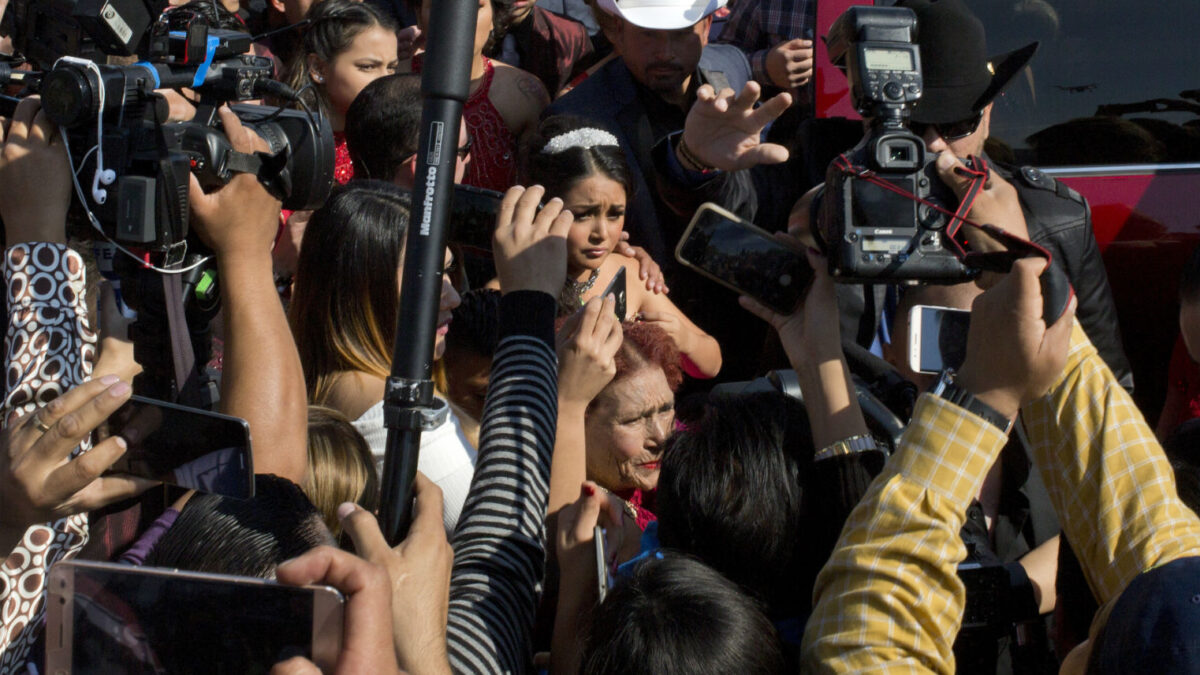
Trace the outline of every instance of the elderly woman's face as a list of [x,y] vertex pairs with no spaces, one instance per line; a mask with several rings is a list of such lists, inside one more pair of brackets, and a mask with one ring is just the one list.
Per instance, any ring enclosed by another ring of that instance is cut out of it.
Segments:
[[652,365],[609,385],[596,399],[586,419],[586,446],[588,478],[611,490],[637,488],[650,491],[657,486],[663,445],[673,430],[674,416],[674,395],[661,368]]

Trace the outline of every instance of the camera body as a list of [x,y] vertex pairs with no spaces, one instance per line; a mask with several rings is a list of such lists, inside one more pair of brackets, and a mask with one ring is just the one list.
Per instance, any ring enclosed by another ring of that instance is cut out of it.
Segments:
[[[80,185],[75,206],[93,216],[105,236],[122,244],[165,255],[165,263],[180,261],[188,249],[189,176],[195,174],[206,191],[229,182],[237,172],[254,173],[288,210],[316,209],[325,201],[332,183],[334,156],[332,132],[326,119],[299,111],[244,105],[232,107],[241,121],[267,140],[270,151],[247,156],[234,151],[221,128],[215,111],[220,104],[254,99],[287,89],[273,80],[274,66],[270,59],[249,54],[250,35],[222,27],[222,10],[208,1],[170,9],[148,25],[142,37],[122,17],[143,16],[143,0],[78,1],[72,15],[103,52],[122,54],[133,48],[143,49],[147,60],[129,65],[111,65],[78,58],[55,58],[30,89],[41,94],[43,109],[66,137]],[[186,122],[168,122],[168,102],[158,90],[191,88],[198,98],[196,117]],[[37,42],[38,35],[26,36],[25,41]],[[125,14],[113,14],[126,5]]]
[[924,141],[906,127],[911,109],[922,94],[920,52],[914,40],[917,16],[908,8],[853,6],[840,16],[832,27],[827,39],[831,61],[846,72],[856,110],[871,122],[870,132],[857,146],[829,164],[824,190],[815,206],[814,230],[829,260],[830,274],[839,282],[864,283],[917,281],[951,283],[973,278],[978,272],[968,268],[948,246],[946,228],[950,218],[930,205],[953,211],[958,200],[937,175],[934,156],[926,152]]

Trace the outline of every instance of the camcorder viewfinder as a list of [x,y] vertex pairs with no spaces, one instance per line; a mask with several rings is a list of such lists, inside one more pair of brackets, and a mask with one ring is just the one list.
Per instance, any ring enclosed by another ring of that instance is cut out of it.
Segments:
[[947,227],[958,201],[936,174],[935,156],[926,152],[924,141],[906,128],[911,110],[922,94],[921,57],[916,42],[916,15],[908,8],[853,6],[836,20],[826,39],[831,60],[847,74],[855,109],[871,123],[869,134],[854,148],[833,161],[827,171],[824,191],[814,203],[814,235],[829,261],[830,273],[837,282],[864,283],[917,281],[951,283],[972,279],[979,272],[967,266],[949,246]]

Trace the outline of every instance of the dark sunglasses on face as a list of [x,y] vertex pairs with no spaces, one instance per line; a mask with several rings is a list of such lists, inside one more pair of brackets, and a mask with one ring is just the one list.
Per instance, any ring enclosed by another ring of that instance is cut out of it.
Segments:
[[909,128],[916,136],[925,136],[928,129],[932,127],[943,140],[948,142],[962,139],[976,132],[984,113],[981,111],[971,118],[947,123],[926,123],[910,121]]

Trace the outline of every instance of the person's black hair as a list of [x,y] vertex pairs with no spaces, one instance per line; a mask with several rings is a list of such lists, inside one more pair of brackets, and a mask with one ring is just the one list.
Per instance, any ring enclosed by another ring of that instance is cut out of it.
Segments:
[[712,568],[685,556],[667,552],[662,559],[651,558],[637,566],[629,579],[618,582],[592,616],[579,672],[589,675],[624,675],[638,673],[665,675],[701,673],[778,673],[784,671],[784,661],[777,633],[757,602]]
[[1182,302],[1193,302],[1200,301],[1200,244],[1193,249],[1182,271],[1179,288],[1179,297]]
[[809,562],[811,532],[807,531],[804,480],[811,473],[813,450],[809,421],[801,403],[778,392],[713,396],[699,421],[671,437],[664,452],[656,502],[661,545],[694,555],[765,602],[775,618],[803,615],[809,610],[813,576]]
[[[394,18],[372,4],[353,0],[322,0],[309,8],[306,18],[309,22],[302,35],[301,47],[292,59],[289,68],[288,84],[298,91],[311,84],[308,54],[316,55],[322,62],[331,63],[336,56],[348,50],[358,35],[364,31],[377,26],[394,33],[397,29]],[[313,88],[315,100],[326,109],[329,103],[320,88]]]
[[410,217],[410,196],[392,182],[357,179],[334,189],[326,203],[312,215],[304,234],[288,317],[297,345],[311,403],[326,404],[334,381],[343,370],[358,371],[385,377],[390,373],[399,299],[396,277],[402,261],[406,233]]
[[348,152],[353,163],[355,176],[390,181],[394,180],[396,172],[405,161],[417,152],[423,103],[421,96],[421,77],[413,72],[385,76],[372,81],[357,95],[348,110],[345,119],[345,133]]
[[324,524],[320,513],[298,485],[287,479],[272,475],[255,475],[255,497],[243,500],[199,492],[190,498],[173,524],[162,536],[145,559],[145,566],[174,568],[182,570],[270,578],[279,564],[321,545],[335,545],[332,536]]
[[597,121],[569,115],[555,115],[544,119],[526,145],[526,184],[541,184],[546,190],[546,198],[563,197],[577,182],[595,174],[600,174],[617,182],[625,189],[627,202],[633,199],[634,184],[632,174],[626,161],[624,151],[617,145],[593,145],[589,147],[574,147],[558,152],[550,153],[545,150],[548,143],[555,138],[570,132],[588,128],[613,133]]
[[453,310],[453,319],[446,337],[447,347],[459,347],[486,357],[492,357],[498,345],[499,337],[499,305],[501,292],[495,289],[479,288],[462,294],[460,305]]

